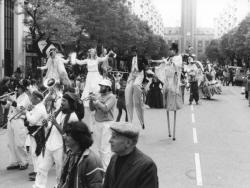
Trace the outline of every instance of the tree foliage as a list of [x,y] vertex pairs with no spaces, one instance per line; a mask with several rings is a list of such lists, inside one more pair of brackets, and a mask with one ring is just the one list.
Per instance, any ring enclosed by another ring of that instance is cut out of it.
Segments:
[[244,61],[249,68],[250,54],[250,16],[248,15],[238,26],[222,36],[219,40],[213,41],[211,41],[210,45],[207,47],[206,52],[207,57],[212,61],[216,59],[221,59],[220,63],[224,62],[226,64],[231,64],[233,65],[236,61],[238,66],[242,66],[242,64]]
[[77,23],[83,30],[89,34],[89,38],[87,39],[83,36],[79,36],[78,44],[80,48],[85,50],[90,47],[94,46],[98,43],[102,43],[104,47],[119,49],[120,53],[122,53],[128,49],[133,45],[137,45],[137,47],[140,53],[145,53],[151,56],[166,56],[168,51],[167,46],[165,42],[162,37],[153,34],[153,33],[146,22],[140,20],[137,16],[132,14],[127,7],[125,7],[122,0],[80,0],[76,5],[74,1],[69,1],[72,6],[75,10],[75,14],[79,17]]

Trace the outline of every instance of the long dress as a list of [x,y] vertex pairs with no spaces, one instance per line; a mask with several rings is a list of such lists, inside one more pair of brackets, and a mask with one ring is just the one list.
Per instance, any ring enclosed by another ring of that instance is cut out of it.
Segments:
[[182,66],[182,57],[179,55],[172,57],[164,60],[165,62],[163,67],[163,64],[159,66],[161,70],[158,69],[156,73],[160,75],[160,77],[164,77],[163,96],[163,104],[167,111],[175,111],[181,109],[183,104],[180,87],[180,81]]
[[[99,63],[104,61],[108,59],[108,56],[106,56],[102,58],[98,57],[95,59],[94,59],[76,60],[76,63],[80,65],[82,65],[87,64],[87,68],[88,72],[86,78],[85,85],[81,98],[83,99],[88,97],[90,92],[97,93],[99,93],[100,89],[99,83],[103,78],[100,74],[98,68]],[[84,101],[84,106],[87,107],[89,106],[89,102],[88,101]]]
[[159,81],[153,82],[150,84],[150,89],[147,95],[147,97],[146,104],[149,105],[150,108],[162,108],[163,106],[163,97],[160,86],[161,84],[163,87],[163,83],[162,82],[158,80]]

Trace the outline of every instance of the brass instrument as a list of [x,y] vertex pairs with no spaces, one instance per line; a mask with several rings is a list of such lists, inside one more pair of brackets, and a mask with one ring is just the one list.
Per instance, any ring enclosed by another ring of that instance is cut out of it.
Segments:
[[11,96],[9,95],[13,95],[17,93],[15,92],[11,92],[0,96],[0,100],[1,99]]
[[47,79],[44,81],[44,85],[47,89],[44,91],[43,92],[43,96],[48,90],[49,92],[49,89],[55,86],[56,82],[54,78],[49,78],[51,79]]

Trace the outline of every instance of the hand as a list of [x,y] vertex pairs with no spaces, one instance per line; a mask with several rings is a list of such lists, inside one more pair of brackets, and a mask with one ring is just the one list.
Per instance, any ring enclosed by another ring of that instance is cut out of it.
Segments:
[[59,124],[57,122],[54,114],[52,114],[52,116],[51,114],[49,118],[53,126],[54,125]]
[[28,111],[30,111],[35,107],[33,105],[29,105],[27,108]]
[[24,106],[20,106],[20,110],[23,111],[25,110],[25,107]]
[[97,96],[94,94],[93,94],[89,96],[90,100],[95,101],[97,100]]
[[42,119],[42,125],[46,127],[48,126],[48,122],[45,118],[43,121]]

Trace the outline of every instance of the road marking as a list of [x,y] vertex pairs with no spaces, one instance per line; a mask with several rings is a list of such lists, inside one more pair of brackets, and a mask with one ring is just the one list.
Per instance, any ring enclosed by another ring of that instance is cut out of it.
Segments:
[[194,111],[194,107],[195,106],[191,105],[191,111]]
[[198,143],[197,134],[196,128],[193,128],[193,140],[194,144],[197,144]]
[[201,166],[200,161],[200,157],[199,153],[195,153],[195,160],[196,172],[196,176],[197,186],[202,186],[203,185],[202,181]]
[[195,118],[194,113],[191,114],[192,118],[192,123],[195,123]]

